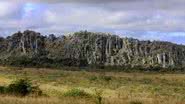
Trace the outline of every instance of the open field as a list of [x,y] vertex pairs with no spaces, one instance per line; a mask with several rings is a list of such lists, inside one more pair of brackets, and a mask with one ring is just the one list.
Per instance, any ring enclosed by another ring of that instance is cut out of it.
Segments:
[[[185,104],[185,74],[171,74],[149,73],[139,73],[133,72],[135,73],[115,72],[97,72],[75,71],[68,71],[51,69],[25,68],[26,69],[20,68],[0,67],[0,84],[5,86],[12,82],[13,80],[26,77],[30,80],[33,84],[38,85],[43,92],[45,96],[37,97],[30,96],[24,97],[19,97],[8,95],[0,95],[0,104],[101,104],[98,101],[97,92],[99,95],[102,99],[101,103],[104,104]],[[90,96],[74,96],[76,97],[69,96],[65,96],[65,93],[72,89],[78,89],[82,90]]]

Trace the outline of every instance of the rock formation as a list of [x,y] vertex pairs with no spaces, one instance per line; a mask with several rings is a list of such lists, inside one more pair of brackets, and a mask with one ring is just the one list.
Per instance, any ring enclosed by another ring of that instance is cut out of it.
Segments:
[[[94,33],[85,31],[77,32],[73,34],[70,34],[58,37],[51,35],[47,36],[43,36],[36,32],[27,30],[22,33],[20,32],[14,34],[6,38],[0,38],[0,59],[11,57],[16,55],[17,56],[25,55],[31,57],[37,55],[37,57],[46,57],[47,59],[54,60],[66,59],[76,61],[75,64],[81,64],[81,62],[90,65],[116,66],[122,66],[126,65],[137,66],[160,66],[165,68],[170,67],[184,67],[185,63],[185,46],[181,45],[174,44],[169,42],[153,41],[154,42],[148,41],[140,41],[136,39],[128,38],[120,38],[119,36],[113,35],[106,33]],[[73,66],[73,63],[69,64]],[[61,61],[61,63],[65,61]]]

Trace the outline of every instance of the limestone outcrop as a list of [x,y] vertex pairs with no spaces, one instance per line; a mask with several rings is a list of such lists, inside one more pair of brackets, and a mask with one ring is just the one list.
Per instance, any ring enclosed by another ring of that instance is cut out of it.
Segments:
[[154,42],[146,41],[140,41],[136,39],[128,38],[121,38],[118,36],[109,34],[101,33],[96,33],[80,32],[82,33],[77,33],[72,35],[67,38],[68,39],[67,46],[64,50],[66,51],[65,53],[66,57],[70,58],[71,57],[78,58],[76,59],[82,58],[87,60],[88,64],[95,64],[109,66],[119,66],[130,65],[134,66],[141,65],[145,66],[150,65],[154,66],[157,65],[164,67],[174,67],[178,65],[184,65],[185,63],[185,46],[173,44],[173,43],[166,42],[152,41]]
[[[27,30],[22,33],[20,32],[14,34],[6,38],[0,38],[0,58],[7,58],[13,56],[19,56],[23,55],[31,57],[35,56],[39,57],[41,56],[54,61],[57,60],[65,60],[77,61],[72,63],[68,65],[73,65],[73,63],[80,65],[81,64],[93,65],[114,66],[123,66],[127,65],[136,66],[160,66],[165,68],[170,67],[184,67],[185,63],[185,46],[181,45],[174,44],[169,42],[153,41],[140,41],[136,39],[128,38],[121,38],[118,36],[106,33],[94,33],[85,31],[77,32],[73,34],[63,35],[65,36],[56,37],[55,35],[43,36],[39,33],[32,31]],[[65,61],[58,61],[62,63]]]

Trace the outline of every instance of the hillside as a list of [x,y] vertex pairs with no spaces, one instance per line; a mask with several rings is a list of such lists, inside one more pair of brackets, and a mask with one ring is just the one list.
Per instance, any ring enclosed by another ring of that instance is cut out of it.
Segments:
[[22,33],[18,32],[6,38],[0,38],[0,64],[3,65],[29,66],[44,66],[48,67],[53,66],[51,67],[66,66],[83,66],[81,67],[90,66],[122,66],[139,67],[137,66],[146,67],[156,67],[171,68],[184,67],[185,63],[185,46],[181,45],[174,44],[169,42],[153,41],[154,42],[148,41],[140,41],[136,39],[128,38],[121,38],[118,36],[105,33],[96,33],[84,31],[78,32],[71,34],[58,37],[54,35],[44,36],[39,33],[32,31],[27,30]]

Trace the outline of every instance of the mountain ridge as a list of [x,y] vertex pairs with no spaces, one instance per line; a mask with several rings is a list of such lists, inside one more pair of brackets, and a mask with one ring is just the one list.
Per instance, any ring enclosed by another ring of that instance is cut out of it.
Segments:
[[[37,32],[27,30],[23,32],[18,32],[6,38],[0,38],[0,64],[7,65],[5,64],[11,65],[16,63],[21,65],[19,66],[27,66],[27,64],[35,65],[39,64],[40,65],[46,64],[56,66],[55,64],[62,66],[94,66],[92,65],[99,66],[97,65],[106,66],[126,66],[124,65],[148,67],[146,66],[161,67],[165,68],[174,67],[184,67],[185,63],[185,45],[178,45],[174,43],[169,42],[157,41],[141,41],[137,39],[129,38],[122,38],[118,36],[107,33],[99,33],[83,31],[72,33],[74,34],[65,35],[58,37],[52,34],[48,36],[44,36]],[[24,62],[25,59],[29,62]],[[24,60],[20,59],[23,58]]]

